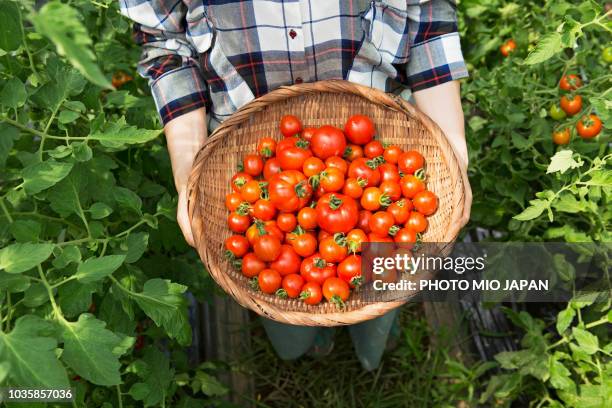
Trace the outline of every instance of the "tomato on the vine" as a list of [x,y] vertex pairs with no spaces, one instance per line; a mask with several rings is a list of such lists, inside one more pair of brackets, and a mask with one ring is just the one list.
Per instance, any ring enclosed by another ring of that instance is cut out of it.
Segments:
[[287,244],[282,244],[280,250],[280,254],[274,261],[270,263],[270,268],[271,268],[277,271],[283,276],[290,274],[294,274],[299,272],[300,267],[302,259],[296,252],[292,246]]
[[560,80],[559,84],[559,88],[566,91],[576,90],[582,86],[582,81],[580,77],[574,74],[567,74],[569,75],[564,75]]
[[354,144],[364,145],[372,140],[376,132],[374,124],[370,118],[364,115],[356,114],[349,118],[345,125],[344,132],[349,141]]
[[300,119],[293,115],[286,115],[281,118],[280,125],[280,130],[282,134],[286,137],[291,137],[296,135],[302,131],[302,125]]
[[352,254],[347,257],[338,265],[337,270],[338,277],[348,283],[351,287],[355,287],[359,286],[362,282],[361,257],[360,255]]
[[318,201],[316,206],[317,222],[320,228],[332,234],[340,232],[345,233],[354,228],[357,223],[359,215],[359,210],[357,202],[352,198],[343,194],[329,193],[321,197]]
[[513,39],[509,39],[500,46],[500,51],[504,57],[508,57],[511,53],[515,51],[516,47],[516,43]]
[[422,154],[414,150],[403,152],[400,156],[397,164],[400,170],[401,171],[406,174],[413,174],[424,166],[425,160]]
[[336,267],[334,264],[328,263],[323,259],[319,253],[315,253],[302,261],[300,268],[300,275],[308,282],[315,282],[321,285],[328,278],[336,275]]
[[302,291],[300,295],[300,299],[304,300],[305,303],[309,305],[316,305],[320,303],[322,299],[323,295],[322,294],[322,290],[320,284],[313,282],[306,282],[302,288]]
[[346,139],[344,133],[339,129],[335,127],[327,125],[324,125],[316,130],[311,140],[311,149],[316,156],[324,160],[332,156],[342,156],[346,148]]
[[601,131],[602,127],[602,122],[598,116],[594,114],[590,114],[589,116],[586,116],[580,119],[576,125],[577,131],[580,137],[584,139],[588,139],[596,137]]
[[312,195],[312,189],[303,173],[295,170],[286,170],[276,175],[270,180],[268,188],[270,201],[276,206],[279,211],[284,212],[294,212],[306,206]]
[[367,181],[367,186],[370,187],[377,186],[380,182],[381,178],[381,174],[378,168],[378,163],[374,160],[369,160],[365,158],[359,158],[351,162],[348,172],[348,177],[358,179],[363,179]]
[[565,118],[567,116],[564,110],[556,103],[555,103],[550,106],[549,113],[550,117],[555,120],[561,120]]
[[247,277],[251,278],[257,275],[266,268],[266,263],[259,259],[252,251],[242,257],[241,270],[242,274]]
[[414,195],[413,202],[414,208],[421,213],[426,216],[433,214],[437,210],[438,204],[438,198],[433,192],[426,190]]
[[581,111],[582,107],[582,97],[579,95],[570,96],[566,95],[563,95],[560,100],[560,105],[564,112],[568,115],[572,116],[576,114]]
[[[290,274],[283,277],[281,285],[285,295],[290,298],[297,298],[300,294],[305,283],[305,281],[301,275],[297,274]],[[282,296],[281,294],[278,295]]]
[[239,258],[243,256],[249,251],[250,245],[246,237],[242,235],[232,235],[226,239],[224,243],[226,250],[230,252],[234,257]]
[[278,271],[271,269],[264,269],[259,273],[257,281],[260,289],[263,293],[269,294],[273,294],[281,287],[282,278]]
[[363,149],[365,157],[372,159],[379,157],[382,157],[384,152],[384,147],[383,145],[380,141],[374,140],[365,145]]
[[555,144],[560,145],[565,145],[569,143],[571,137],[570,130],[569,128],[565,128],[565,129],[558,131],[553,132],[552,139]]

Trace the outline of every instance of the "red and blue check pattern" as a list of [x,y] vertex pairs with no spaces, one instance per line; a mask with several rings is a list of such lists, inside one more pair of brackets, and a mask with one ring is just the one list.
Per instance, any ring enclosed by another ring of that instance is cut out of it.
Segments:
[[206,106],[213,128],[240,107],[251,100],[283,85],[329,79],[343,79],[391,92],[398,92],[407,88],[416,91],[467,76],[457,29],[455,3],[450,0],[247,0],[119,0],[122,13],[134,21],[135,40],[144,47],[139,69],[140,74],[149,78],[155,102],[164,123],[192,110]]

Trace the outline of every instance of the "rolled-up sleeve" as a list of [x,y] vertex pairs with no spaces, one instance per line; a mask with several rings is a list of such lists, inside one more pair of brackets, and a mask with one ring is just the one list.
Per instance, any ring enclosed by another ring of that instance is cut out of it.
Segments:
[[198,63],[198,52],[188,40],[185,31],[188,26],[186,19],[186,5],[181,0],[119,0],[121,13],[134,21],[134,39],[142,48],[142,55],[138,67],[139,74],[148,79],[158,112],[164,124],[181,115],[205,106],[207,102],[206,87]]
[[406,74],[407,84],[413,92],[441,84],[446,82],[463,78],[468,76],[466,65],[463,58],[457,25],[456,4],[449,0],[434,0],[428,1],[408,0],[408,20],[410,40],[410,57],[406,67]]

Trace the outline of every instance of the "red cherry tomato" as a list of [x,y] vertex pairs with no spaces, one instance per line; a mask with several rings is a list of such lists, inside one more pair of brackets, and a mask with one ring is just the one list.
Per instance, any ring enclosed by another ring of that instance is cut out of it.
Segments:
[[567,115],[572,116],[576,114],[581,111],[582,107],[582,97],[579,95],[570,96],[566,95],[563,95],[560,100],[560,105],[563,110]]
[[257,275],[266,268],[266,263],[262,261],[252,252],[245,254],[242,260],[241,271],[244,276],[251,278]]
[[410,229],[417,233],[423,233],[427,228],[428,222],[424,215],[419,212],[411,211],[408,219],[404,226]]
[[398,225],[406,223],[408,220],[413,206],[410,200],[402,199],[394,202],[387,207],[387,212],[391,214],[395,222],[394,223]]
[[342,156],[346,148],[346,139],[342,130],[332,126],[325,125],[316,130],[311,140],[311,149],[316,156],[324,160],[332,156]]
[[298,234],[293,237],[290,242],[296,253],[302,257],[308,257],[312,255],[316,252],[317,248],[317,238],[313,234],[309,233],[304,233],[302,234]]
[[226,195],[225,204],[226,208],[231,212],[236,210],[240,205],[243,202],[240,194],[235,192],[231,192],[233,193],[229,193]]
[[266,180],[270,180],[273,176],[282,172],[281,166],[280,165],[280,161],[276,158],[269,158],[265,163],[263,172],[265,181]]
[[302,291],[300,295],[300,299],[303,299],[306,304],[311,305],[316,305],[320,303],[322,299],[323,295],[322,294],[322,290],[320,284],[313,282],[308,282],[302,287]]
[[345,259],[348,254],[348,249],[344,241],[340,244],[341,239],[334,236],[330,236],[319,242],[319,254],[326,262],[331,263],[338,263]]
[[423,181],[419,178],[413,175],[409,174],[403,177],[400,181],[401,190],[404,197],[411,199],[418,193],[425,190],[425,185]]
[[259,199],[251,206],[250,211],[250,215],[255,218],[264,221],[268,221],[273,220],[277,212],[275,206],[269,200],[265,199]]
[[344,173],[340,169],[333,167],[328,167],[321,173],[319,181],[321,186],[325,192],[336,192],[342,189],[344,185]]
[[282,278],[278,271],[276,271],[273,269],[265,269],[259,273],[258,278],[258,283],[260,290],[264,293],[269,294],[273,294],[281,287]]
[[325,160],[325,164],[327,168],[335,168],[341,171],[343,175],[347,173],[348,169],[348,163],[342,158],[338,156],[331,156]]
[[247,182],[253,180],[252,176],[244,172],[238,172],[232,177],[231,182],[231,186],[234,192],[240,193],[242,188]]
[[364,146],[364,153],[365,157],[372,159],[383,155],[384,151],[384,147],[382,143],[374,140],[370,142]]
[[398,161],[400,156],[403,152],[403,151],[400,146],[395,145],[391,145],[386,148],[383,154],[386,163],[392,164],[396,164]]
[[317,157],[309,157],[304,161],[302,169],[303,172],[306,177],[310,177],[315,176],[322,172],[326,167],[325,163]]
[[224,243],[226,250],[230,252],[234,257],[239,258],[243,257],[247,253],[249,249],[250,245],[246,237],[239,235],[234,235],[227,238]]
[[351,162],[359,158],[360,158],[364,157],[364,155],[362,147],[358,145],[352,144],[348,144],[343,154],[343,158],[350,162]]
[[575,90],[582,86],[582,82],[581,78],[574,74],[563,75],[559,83],[559,88],[563,90],[568,91]]
[[263,172],[264,163],[262,157],[256,154],[246,154],[243,159],[243,171],[248,174],[254,177],[258,176]]
[[317,212],[314,208],[308,207],[303,207],[298,213],[297,220],[300,226],[306,230],[312,230],[316,228],[318,224],[317,223]]
[[296,228],[297,224],[297,220],[294,214],[290,213],[280,213],[277,218],[277,224],[279,229],[284,232],[291,232]]
[[302,170],[305,162],[308,158],[312,156],[312,152],[308,147],[309,143],[305,140],[294,137],[287,137],[277,144],[276,157],[280,165],[283,170]]
[[358,203],[353,199],[342,194],[328,193],[319,199],[316,206],[317,222],[320,228],[332,234],[340,232],[345,233],[354,228],[357,223],[359,215]]
[[369,224],[370,229],[372,233],[382,236],[389,235],[390,230],[394,224],[394,220],[393,216],[389,213],[385,211],[380,211],[373,214],[370,219]]
[[336,277],[331,277],[326,280],[323,284],[322,288],[324,297],[330,302],[336,304],[336,306],[341,307],[345,304],[344,303],[348,298],[350,294],[350,289],[348,283],[341,279]]
[[336,276],[336,266],[332,264],[328,264],[317,252],[311,256],[303,260],[300,269],[301,276],[308,282],[315,282],[321,285],[327,278]]
[[359,158],[351,162],[348,172],[348,177],[358,179],[363,179],[367,181],[367,187],[372,187],[376,186],[380,183],[381,179],[381,175],[380,171],[376,162],[372,160],[368,160],[364,158]]
[[296,135],[302,131],[302,125],[300,121],[296,116],[292,115],[286,115],[281,118],[280,125],[280,130],[282,134],[286,137],[291,137]]
[[[397,243],[407,244],[412,244],[416,243],[417,237],[416,232],[408,228],[403,228],[398,231],[397,232],[394,237],[394,241]],[[408,245],[407,248],[411,247],[412,246]]]
[[281,245],[280,253],[274,262],[270,263],[270,268],[271,268],[279,272],[282,276],[299,273],[301,263],[302,259],[295,251],[291,245],[286,245]]
[[601,132],[602,126],[602,122],[597,115],[591,113],[588,117],[584,117],[579,120],[576,126],[577,132],[581,138],[586,139],[594,138]]
[[414,150],[410,150],[405,152],[401,154],[398,160],[398,166],[401,171],[406,174],[413,174],[424,166],[425,161],[423,156],[418,152]]
[[347,244],[350,252],[360,252],[362,249],[362,243],[367,241],[367,234],[361,228],[357,228],[352,230],[347,233],[346,238]]
[[368,210],[360,210],[359,215],[357,227],[358,228],[362,230],[366,233],[370,233],[369,223],[370,217],[371,219],[372,212]]
[[268,158],[274,155],[276,148],[277,144],[274,138],[268,137],[264,137],[259,140],[257,147],[257,153],[264,158]]
[[312,188],[308,183],[305,176],[301,172],[293,170],[287,170],[274,176],[269,182],[268,188],[270,201],[274,204],[279,211],[284,212],[294,212],[305,206],[309,201],[312,195]]
[[402,194],[402,190],[398,182],[390,181],[383,181],[379,186],[380,191],[391,199],[391,201],[395,201],[399,199]]
[[378,170],[380,171],[381,177],[381,182],[389,181],[396,182],[400,182],[400,175],[398,169],[395,165],[388,163],[384,163],[378,166]]
[[238,233],[244,233],[249,227],[251,220],[249,216],[241,214],[237,212],[233,212],[229,214],[227,221],[228,221],[228,225],[231,231]]
[[355,287],[359,286],[362,282],[361,257],[362,256],[353,254],[344,259],[338,266],[337,271],[338,277],[348,283],[351,287]]
[[348,140],[353,144],[364,145],[372,140],[376,132],[373,122],[365,115],[352,115],[345,124],[344,132]]
[[419,212],[426,216],[432,215],[437,209],[438,205],[438,199],[436,195],[430,191],[426,190],[417,194],[413,199],[413,204],[415,209]]
[[297,274],[290,274],[283,277],[282,283],[281,285],[285,295],[290,298],[297,298],[300,294],[304,285],[305,281],[301,275]]
[[312,138],[316,129],[316,128],[311,127],[307,127],[305,128],[304,128],[301,135],[303,139],[308,140],[306,141],[311,141]]
[[269,262],[273,261],[277,259],[281,253],[281,243],[278,237],[271,234],[265,234],[259,236],[255,241],[253,245],[253,249],[258,258],[265,262]]

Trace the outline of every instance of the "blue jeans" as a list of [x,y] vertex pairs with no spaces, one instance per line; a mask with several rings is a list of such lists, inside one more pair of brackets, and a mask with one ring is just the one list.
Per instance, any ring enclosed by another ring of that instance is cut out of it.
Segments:
[[[357,324],[348,326],[349,331],[356,354],[363,368],[368,371],[376,369],[379,365],[386,346],[388,337],[399,309],[395,309],[382,316]],[[310,349],[318,335],[331,335],[332,328],[301,326],[297,326],[281,323],[261,317],[261,322],[278,356],[284,360],[291,360],[296,359],[303,355]]]

